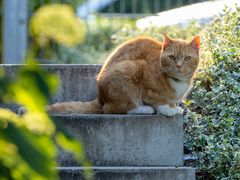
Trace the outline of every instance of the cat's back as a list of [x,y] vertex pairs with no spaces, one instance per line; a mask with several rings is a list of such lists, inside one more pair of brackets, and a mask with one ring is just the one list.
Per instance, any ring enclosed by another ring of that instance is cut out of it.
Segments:
[[126,60],[135,60],[142,59],[149,60],[157,58],[157,60],[160,56],[160,54],[162,47],[162,43],[154,39],[149,37],[141,36],[142,37],[137,37],[129,40],[125,42],[116,48],[110,55],[107,59],[105,63],[105,65],[109,66],[109,65],[113,64]]

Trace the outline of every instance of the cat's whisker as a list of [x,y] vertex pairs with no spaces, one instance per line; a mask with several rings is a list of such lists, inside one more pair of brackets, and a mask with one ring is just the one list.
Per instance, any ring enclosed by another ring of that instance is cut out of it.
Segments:
[[166,72],[170,69],[166,68],[162,68],[161,67],[160,72]]

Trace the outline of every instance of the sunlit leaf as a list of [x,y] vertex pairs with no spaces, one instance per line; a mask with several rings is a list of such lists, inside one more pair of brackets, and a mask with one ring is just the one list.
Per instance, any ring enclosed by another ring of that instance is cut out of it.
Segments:
[[[34,141],[40,143],[42,137],[38,136],[32,136],[22,129],[16,128],[13,124],[9,123],[7,128],[3,130],[3,132],[7,139],[13,143],[18,147],[18,151],[21,156],[30,166],[35,171],[39,174],[44,177],[50,177],[54,178],[54,172],[53,168],[55,164],[53,162],[55,157],[49,156],[46,154],[40,149],[38,149],[39,147],[44,148],[34,143]],[[46,146],[45,148],[53,148],[54,150],[54,146],[50,147],[48,146],[51,145],[51,143],[47,143],[46,138],[45,139]],[[55,176],[56,178],[56,173]]]
[[11,170],[3,165],[0,160],[0,180],[13,180],[12,176],[11,175]]

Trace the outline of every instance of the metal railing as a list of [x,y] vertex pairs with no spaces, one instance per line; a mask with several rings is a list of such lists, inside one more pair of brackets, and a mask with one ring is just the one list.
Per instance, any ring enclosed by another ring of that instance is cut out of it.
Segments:
[[[200,2],[207,1],[208,0],[34,0],[35,4],[41,6],[47,3],[71,3],[72,1],[79,2],[78,4],[79,6],[79,10],[81,10],[88,13],[88,15],[97,12],[101,14],[105,14],[109,17],[111,13],[115,16],[119,16],[117,15],[123,16],[123,14],[131,14],[131,17],[134,17],[134,15],[136,15],[135,17],[139,17],[139,15],[148,14],[154,14],[158,12],[168,10],[173,8],[180,7],[186,5]],[[32,12],[35,10],[30,8],[30,12]],[[83,17],[84,17],[88,16],[84,14]]]

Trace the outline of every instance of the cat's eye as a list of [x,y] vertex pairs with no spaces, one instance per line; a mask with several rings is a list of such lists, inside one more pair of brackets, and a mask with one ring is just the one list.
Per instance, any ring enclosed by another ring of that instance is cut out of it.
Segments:
[[188,61],[192,59],[192,57],[191,56],[187,56],[183,58],[185,59],[183,60]]
[[173,55],[169,55],[169,59],[173,61],[177,60],[176,59]]

